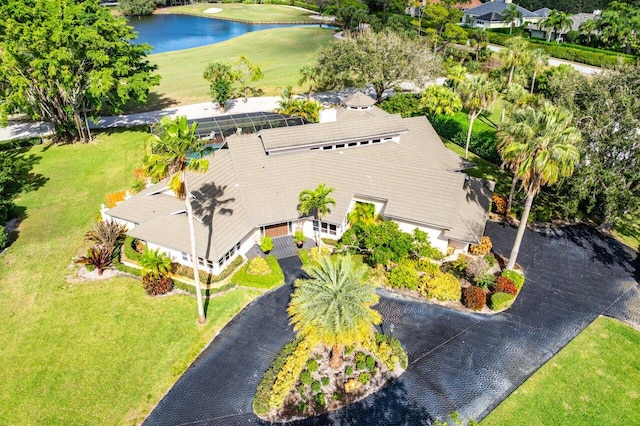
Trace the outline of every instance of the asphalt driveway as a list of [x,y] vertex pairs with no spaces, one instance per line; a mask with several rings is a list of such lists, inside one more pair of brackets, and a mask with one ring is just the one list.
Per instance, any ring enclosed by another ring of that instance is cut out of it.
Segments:
[[[374,425],[405,425],[427,424],[454,411],[468,418],[481,419],[599,315],[613,316],[640,328],[640,293],[638,289],[639,259],[612,239],[583,225],[526,233],[519,261],[525,270],[527,282],[516,302],[507,312],[490,316],[458,312],[437,306],[401,299],[384,291],[378,308],[384,317],[383,328],[401,340],[409,354],[409,368],[400,378],[377,393],[345,409],[299,424]],[[252,399],[263,372],[272,362],[283,345],[294,336],[285,314],[292,282],[300,272],[298,258],[281,259],[287,284],[252,303],[230,323],[196,360],[146,419],[145,425],[218,425],[263,424],[252,412]],[[508,255],[516,229],[497,223],[489,223],[486,232],[491,238],[498,253]]]

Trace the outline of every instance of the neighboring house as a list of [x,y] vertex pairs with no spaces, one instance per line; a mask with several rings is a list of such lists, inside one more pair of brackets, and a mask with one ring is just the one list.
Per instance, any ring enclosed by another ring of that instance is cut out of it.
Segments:
[[[590,19],[595,19],[600,13],[599,9],[591,13],[580,13],[568,16],[572,23],[571,29],[564,29],[556,34],[555,30],[551,35],[551,40],[563,40],[567,32],[572,31],[578,31],[581,24]],[[546,31],[539,28],[537,24],[535,25],[530,25],[525,28],[529,31],[531,38],[537,38],[546,39],[547,35]]]
[[[201,266],[211,273],[218,273],[234,258],[245,253],[264,236],[288,236],[300,229],[310,238],[317,229],[322,237],[339,239],[348,226],[346,217],[358,201],[372,203],[383,218],[395,221],[408,233],[417,228],[427,231],[433,245],[445,253],[450,248],[465,251],[470,243],[479,243],[484,231],[493,183],[470,178],[460,171],[472,165],[445,147],[426,117],[405,118],[387,113],[374,106],[375,101],[360,92],[345,99],[343,107],[323,111],[325,122],[262,130],[255,134],[230,135],[211,159],[208,171],[203,174],[189,174],[190,195],[194,209],[197,246]],[[149,247],[163,250],[176,262],[188,265],[190,261],[190,243],[184,202],[176,198],[163,180],[102,213],[105,218],[111,218],[127,225],[131,236],[146,241]],[[297,207],[299,193],[305,189],[313,189],[322,182],[335,189],[331,195],[337,202],[319,224],[311,217],[300,217]]]
[[[463,22],[473,27],[478,28],[490,29],[495,28],[508,28],[510,24],[502,19],[502,15],[505,10],[511,6],[512,0],[493,0],[478,6],[464,10]],[[515,26],[520,26],[526,23],[536,23],[545,18],[544,9],[540,9],[540,15],[536,12],[532,12],[518,5],[515,5],[517,10],[521,11],[522,18],[515,23]]]
[[[436,4],[440,3],[440,0],[421,0],[420,6],[410,6],[405,9],[405,13],[414,16],[418,16],[418,9],[424,7],[427,3]],[[476,7],[482,4],[481,0],[471,0],[466,3],[456,3],[453,7],[463,11],[471,8]]]

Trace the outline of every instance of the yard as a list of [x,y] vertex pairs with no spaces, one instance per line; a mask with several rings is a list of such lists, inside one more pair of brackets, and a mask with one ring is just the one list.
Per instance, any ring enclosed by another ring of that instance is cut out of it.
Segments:
[[640,404],[640,392],[637,387],[640,380],[640,332],[609,318],[598,318],[514,392],[482,421],[482,425],[580,425],[617,424],[624,425],[637,424]]
[[[182,6],[170,7],[156,10],[156,13],[179,13],[190,14],[215,18],[223,18],[247,22],[266,23],[286,23],[317,22],[308,17],[315,12],[307,11],[289,6],[260,4],[224,3],[210,4],[212,3],[201,3]],[[204,13],[204,11],[212,8],[220,9],[223,11],[216,13]]]
[[204,69],[209,62],[234,62],[241,55],[245,55],[252,62],[260,67],[264,74],[264,78],[256,83],[256,87],[260,88],[268,95],[279,95],[280,89],[290,85],[294,86],[294,90],[298,89],[299,71],[303,66],[310,65],[315,62],[318,48],[333,39],[333,31],[316,27],[296,27],[265,30],[246,34],[228,41],[212,45],[179,51],[150,55],[150,61],[158,65],[158,72],[162,78],[160,85],[153,90],[149,97],[149,103],[140,109],[153,110],[164,108],[173,105],[186,104],[210,101],[208,84],[203,77]]
[[129,187],[134,181],[132,170],[139,163],[146,132],[134,130],[100,134],[95,144],[63,146],[39,146],[31,148],[27,154],[34,156],[34,173],[41,183],[41,188],[20,197],[16,204],[26,212],[18,239],[0,258],[0,340],[0,423],[5,424],[138,424],[223,325],[248,303],[262,293],[248,289],[234,290],[210,301],[207,307],[209,322],[204,326],[198,326],[195,299],[185,296],[151,298],[146,296],[138,280],[122,277],[96,282],[67,282],[66,277],[74,272],[72,258],[82,251],[84,233],[89,229],[107,193]]

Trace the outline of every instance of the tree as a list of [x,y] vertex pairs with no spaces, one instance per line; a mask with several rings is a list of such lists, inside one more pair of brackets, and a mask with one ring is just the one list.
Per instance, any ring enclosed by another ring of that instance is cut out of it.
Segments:
[[151,15],[156,8],[156,0],[121,0],[118,6],[123,15],[128,16],[136,16]]
[[149,152],[145,160],[146,169],[149,176],[160,179],[169,178],[168,187],[181,199],[185,201],[188,222],[191,247],[191,258],[195,285],[199,322],[203,323],[206,321],[202,297],[198,266],[198,262],[192,204],[189,193],[188,178],[188,172],[203,173],[207,171],[210,162],[205,156],[210,153],[203,140],[199,140],[196,135],[197,122],[189,126],[185,116],[173,118],[163,117],[157,127],[157,134],[150,139]]
[[428,115],[452,115],[461,110],[463,106],[462,101],[458,95],[449,88],[445,86],[433,85],[427,88],[422,94],[421,101],[421,105]]
[[636,52],[640,49],[640,32],[638,29],[640,25],[640,8],[621,2],[613,1],[601,14],[595,18],[597,30],[601,41],[609,47],[612,47],[628,54]]
[[286,115],[297,116],[311,122],[318,122],[320,112],[323,108],[321,103],[317,101],[306,99],[298,99],[293,97],[291,85],[282,90],[279,106],[275,111],[277,113]]
[[157,249],[153,250],[146,250],[141,256],[139,262],[142,267],[142,273],[154,279],[158,279],[167,275],[171,269],[171,259],[166,254],[161,252]]
[[545,30],[547,34],[547,42],[549,42],[551,38],[552,32],[556,34],[556,42],[559,38],[559,33],[563,30],[567,30],[572,28],[573,22],[569,17],[567,13],[556,10],[552,10],[547,17],[539,22],[538,25],[539,28]]
[[251,86],[250,83],[258,81],[264,77],[260,67],[252,63],[248,58],[243,55],[241,55],[235,63],[233,69],[234,80],[239,83],[241,93],[244,98],[245,104],[248,100],[249,94],[255,95],[256,94],[260,94],[262,91]]
[[233,71],[231,65],[227,63],[217,62],[207,64],[207,66],[203,75],[204,79],[210,83],[209,90],[213,101],[219,104],[221,111],[224,111],[226,102],[231,98],[233,91],[233,85],[236,80],[236,75]]
[[347,87],[357,87],[362,88],[369,84],[373,85],[378,102],[385,90],[395,87],[400,83],[409,81],[419,86],[423,86],[425,82],[438,73],[440,69],[440,59],[434,56],[418,41],[412,40],[386,30],[379,33],[364,30],[358,37],[347,36],[341,43],[333,43],[323,46],[319,53],[316,67],[319,73],[318,79],[322,88],[328,90],[335,90]]
[[[528,42],[521,37],[515,37],[507,41],[504,49],[499,53],[506,67],[509,70],[508,77],[504,90],[506,91],[513,82],[514,74],[517,67],[523,67],[530,63],[531,59],[531,53]],[[504,121],[506,106],[503,105],[500,122]]]
[[[574,175],[566,185],[568,191],[564,205],[577,209],[600,222],[600,230],[609,231],[624,215],[636,216],[640,215],[640,136],[637,131],[640,127],[640,65],[627,65],[608,70],[576,88],[572,109],[576,118],[577,127],[581,130],[583,142],[580,147],[581,161]],[[576,214],[572,210],[568,214]]]
[[502,14],[502,20],[509,24],[509,33],[511,36],[513,28],[515,24],[521,22],[522,16],[522,12],[517,9],[516,5],[510,3],[509,7],[504,10]]
[[531,51],[530,58],[530,62],[532,66],[533,70],[532,80],[531,81],[530,94],[533,94],[537,74],[542,71],[548,66],[549,60],[549,56],[544,50],[540,49],[535,49]]
[[347,218],[350,225],[357,223],[370,224],[375,224],[377,220],[375,212],[375,205],[371,203],[360,202],[356,202],[353,209],[349,213]]
[[549,103],[545,103],[539,110],[529,107],[514,111],[507,122],[502,125],[498,134],[504,147],[503,151],[503,157],[506,162],[514,161],[519,163],[516,173],[521,181],[527,195],[518,230],[506,269],[512,269],[515,265],[533,201],[543,185],[552,185],[557,182],[559,178],[571,176],[579,159],[579,152],[577,146],[581,138],[580,133],[572,124],[572,114],[567,110],[555,107]]
[[365,5],[357,6],[353,5],[349,5],[338,9],[336,12],[336,19],[341,25],[343,29],[347,32],[349,32],[355,29],[358,29],[362,23],[366,22],[368,15],[368,9]]
[[13,201],[16,197],[24,191],[34,190],[39,186],[38,181],[44,184],[44,179],[41,175],[32,173],[33,164],[37,162],[39,157],[32,154],[29,155],[20,153],[18,149],[9,151],[0,151],[0,225],[4,226],[5,223],[16,215],[14,209],[15,205]]
[[379,300],[374,287],[364,281],[368,270],[367,265],[354,263],[349,256],[320,256],[317,263],[305,268],[310,278],[296,280],[295,287],[287,311],[291,319],[291,323],[299,336],[321,342],[331,348],[331,368],[338,369],[342,363],[342,354],[344,346],[366,342],[373,337],[375,332],[374,325],[380,324],[382,319],[379,313],[372,308]]
[[309,89],[307,98],[310,102],[312,100],[312,96],[315,90],[318,83],[318,71],[315,67],[311,66],[305,66],[300,69],[300,78],[297,85],[303,85],[308,83]]
[[[329,205],[335,205],[336,201],[330,196],[334,189],[326,186],[326,184],[320,184],[313,190],[304,190],[300,192],[298,210],[303,215],[313,214],[320,230],[320,223],[323,215],[327,214],[329,211]],[[318,230],[316,233],[316,243],[319,243]]]
[[474,28],[469,31],[469,40],[472,47],[475,47],[475,60],[478,61],[480,60],[480,52],[485,49],[486,49],[489,43],[488,40],[488,36],[487,32],[483,29]]
[[460,88],[460,96],[464,105],[469,111],[468,115],[470,122],[466,141],[465,152],[465,160],[468,156],[468,150],[474,122],[481,112],[491,107],[497,98],[498,94],[497,90],[492,82],[488,80],[484,74],[472,77],[465,81]]
[[130,101],[145,102],[149,89],[159,83],[159,76],[151,74],[157,68],[145,59],[151,48],[148,44],[133,44],[136,34],[123,18],[117,18],[106,8],[100,6],[97,0],[78,1],[72,0],[5,0],[0,7],[0,116],[5,123],[9,115],[16,113],[27,113],[31,118],[51,121],[55,128],[57,139],[67,142],[79,140],[84,142],[90,140],[87,118],[102,113],[120,112],[125,104]]

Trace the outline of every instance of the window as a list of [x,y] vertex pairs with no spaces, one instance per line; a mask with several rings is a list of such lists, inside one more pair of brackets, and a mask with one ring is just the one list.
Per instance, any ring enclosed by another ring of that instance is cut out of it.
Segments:
[[337,149],[342,148],[344,148],[345,145],[343,144],[338,144],[334,147]]
[[337,233],[338,226],[334,224],[330,224],[325,222],[321,222],[321,232],[324,233],[335,236]]
[[188,254],[183,252],[182,254],[181,252],[182,256],[182,260],[186,262],[190,262],[191,260],[191,256]]
[[330,146],[325,146],[321,148],[324,150],[330,150],[334,147]]
[[224,258],[220,258],[222,259],[219,259],[218,264],[219,267],[221,268],[223,266],[225,262],[224,263]]
[[358,145],[358,142],[352,142],[348,144],[348,147],[353,147]]
[[313,230],[317,232],[318,231],[319,231],[318,221],[316,220],[314,220],[313,223]]
[[382,141],[379,139],[375,139],[371,142],[375,144],[375,143],[379,143]]
[[370,141],[363,141],[359,144],[362,145],[368,145]]

